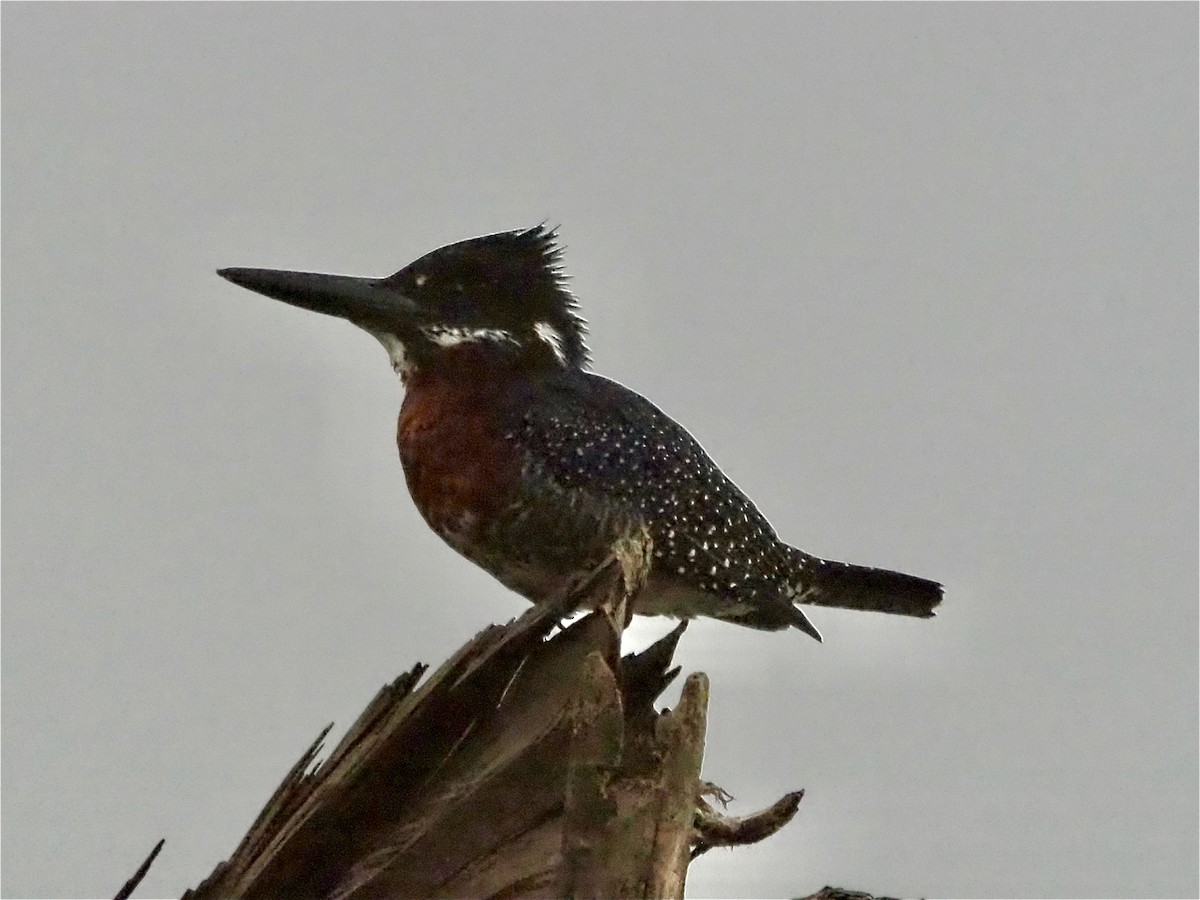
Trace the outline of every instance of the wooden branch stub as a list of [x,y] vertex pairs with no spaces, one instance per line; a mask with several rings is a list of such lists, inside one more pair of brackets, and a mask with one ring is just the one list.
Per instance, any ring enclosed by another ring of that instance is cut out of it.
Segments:
[[897,900],[895,898],[829,886],[825,886],[815,893],[807,896],[802,900]]
[[[688,678],[677,709],[658,718],[650,733],[638,736],[637,746],[652,748],[650,754],[626,760],[624,752],[631,720],[623,711],[616,679],[599,654],[591,654],[576,709],[563,819],[563,865],[557,895],[578,900],[600,900],[604,898],[682,898],[697,808],[708,696],[707,677],[701,674]],[[650,682],[661,681],[661,670]]]
[[[359,889],[374,880],[389,860],[379,851],[399,850],[391,829],[404,827],[423,801],[432,803],[430,779],[452,758],[461,759],[463,741],[483,719],[492,718],[501,699],[512,693],[514,678],[544,646],[542,639],[557,622],[563,610],[537,606],[508,626],[487,628],[457,652],[415,691],[410,688],[423,667],[415,669],[379,694],[325,762],[304,776],[315,747],[302,757],[232,857],[186,896],[187,900],[236,897],[327,897]],[[586,619],[559,636],[563,657],[582,659],[587,653],[572,648],[567,632],[584,630]],[[544,708],[553,717],[555,700],[548,698]],[[495,749],[513,750],[508,744]]]
[[[425,667],[417,666],[380,692],[325,761],[312,767],[327,729],[292,768],[233,854],[184,898],[314,898],[346,900],[471,897],[516,900],[554,895],[586,900],[611,897],[682,898],[692,844],[713,838],[697,831],[708,692],[706,675],[690,675],[675,710],[659,715],[653,703],[679,671],[670,664],[683,625],[644,652],[621,659],[620,642],[634,593],[645,580],[650,556],[649,538],[642,532],[617,545],[612,559],[558,602],[534,608],[509,625],[485,629],[418,686]],[[565,614],[581,607],[596,610],[546,639]]]
[[654,864],[647,887],[646,897],[683,898],[693,829],[700,789],[700,772],[704,749],[709,688],[708,677],[702,673],[694,673],[686,679],[679,703],[675,709],[659,719],[657,733],[664,748],[661,789],[662,803],[654,839]]
[[695,821],[694,845],[692,852],[692,859],[714,847],[731,847],[759,842],[777,832],[795,816],[805,791],[800,790],[786,795],[765,810],[746,817],[732,817],[716,811],[702,797]]
[[134,873],[114,896],[114,900],[127,900],[145,877],[154,861],[165,844],[165,839],[160,839],[144,861]]
[[587,657],[579,696],[572,712],[572,732],[564,796],[561,879],[560,896],[585,900],[600,900],[618,895],[610,882],[612,871],[608,857],[611,850],[608,831],[619,812],[611,784],[620,764],[623,740],[623,717],[620,693],[612,671],[599,652]]

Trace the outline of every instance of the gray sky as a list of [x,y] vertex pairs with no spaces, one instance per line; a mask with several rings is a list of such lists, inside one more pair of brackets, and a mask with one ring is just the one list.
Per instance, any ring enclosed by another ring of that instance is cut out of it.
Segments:
[[[808,790],[795,824],[755,849],[709,853],[691,869],[692,896],[800,895],[828,883],[913,896],[1197,896],[1197,5],[5,5],[3,39],[3,893],[8,896],[111,895],[161,835],[168,840],[140,895],[178,895],[229,853],[286,770],[327,720],[345,728],[382,683],[419,660],[437,663],[487,623],[517,615],[525,604],[427,532],[407,496],[393,440],[399,388],[379,346],[352,326],[276,304],[217,279],[217,266],[248,265],[383,275],[443,243],[501,229],[560,222],[573,286],[591,323],[596,369],[641,391],[690,428],[789,541],[817,554],[941,579],[948,587],[941,617],[926,622],[814,609],[827,643],[700,622],[682,643],[681,663],[714,679],[706,771],[749,811],[798,786]],[[670,623],[644,619],[634,637],[645,643]]]

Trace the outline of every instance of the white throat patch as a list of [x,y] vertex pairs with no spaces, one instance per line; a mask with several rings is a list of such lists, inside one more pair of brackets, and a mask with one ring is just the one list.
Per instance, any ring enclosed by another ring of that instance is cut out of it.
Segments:
[[383,346],[387,352],[393,368],[402,381],[406,380],[411,370],[411,363],[407,357],[405,346],[395,334],[385,332],[369,331]]
[[431,341],[441,347],[452,347],[467,343],[487,341],[518,343],[511,333],[503,329],[485,328],[476,328],[452,326],[428,326],[422,329],[422,333]]
[[[476,328],[456,326],[428,326],[422,329],[422,334],[432,343],[445,348],[486,341],[519,345],[517,338],[508,330],[493,328]],[[405,346],[397,335],[389,332],[365,329],[377,339],[387,352],[393,368],[404,382],[412,372],[414,365],[407,353]],[[536,336],[550,347],[559,363],[565,364],[566,360],[561,332],[547,322],[538,322],[533,328]]]

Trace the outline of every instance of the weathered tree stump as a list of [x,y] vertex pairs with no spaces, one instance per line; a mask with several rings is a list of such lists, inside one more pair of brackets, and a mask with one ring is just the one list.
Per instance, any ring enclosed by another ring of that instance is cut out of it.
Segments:
[[[382,689],[327,759],[313,767],[328,728],[291,769],[232,856],[183,897],[187,900],[218,898],[367,898],[682,897],[690,858],[711,846],[753,842],[772,834],[793,816],[801,794],[789,794],[765,813],[742,821],[716,814],[702,797],[722,793],[700,779],[708,692],[706,675],[689,676],[676,709],[659,714],[653,703],[679,672],[668,667],[684,625],[638,655],[619,656],[628,599],[645,573],[648,544],[638,538],[619,550],[616,559],[558,608],[536,607],[509,625],[488,627],[417,687],[425,668],[419,665]],[[581,595],[596,611],[547,639],[565,611],[580,606]]]

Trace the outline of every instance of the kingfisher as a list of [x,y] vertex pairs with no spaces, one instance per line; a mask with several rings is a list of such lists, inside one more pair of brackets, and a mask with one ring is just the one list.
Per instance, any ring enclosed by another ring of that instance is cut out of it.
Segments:
[[690,432],[641,395],[590,370],[586,323],[566,283],[556,231],[540,226],[462,240],[434,250],[387,277],[373,278],[254,268],[223,268],[217,273],[230,282],[293,306],[347,320],[375,337],[384,346],[405,390],[396,431],[399,453],[409,492],[424,521],[453,549],[535,604],[558,601],[606,560],[616,542],[638,528],[651,536],[651,565],[646,584],[632,601],[637,615],[705,616],[761,630],[797,629],[822,640],[800,605],[827,606],[929,618],[943,597],[940,583],[898,572],[823,559],[783,542],[755,504],[725,475]]

